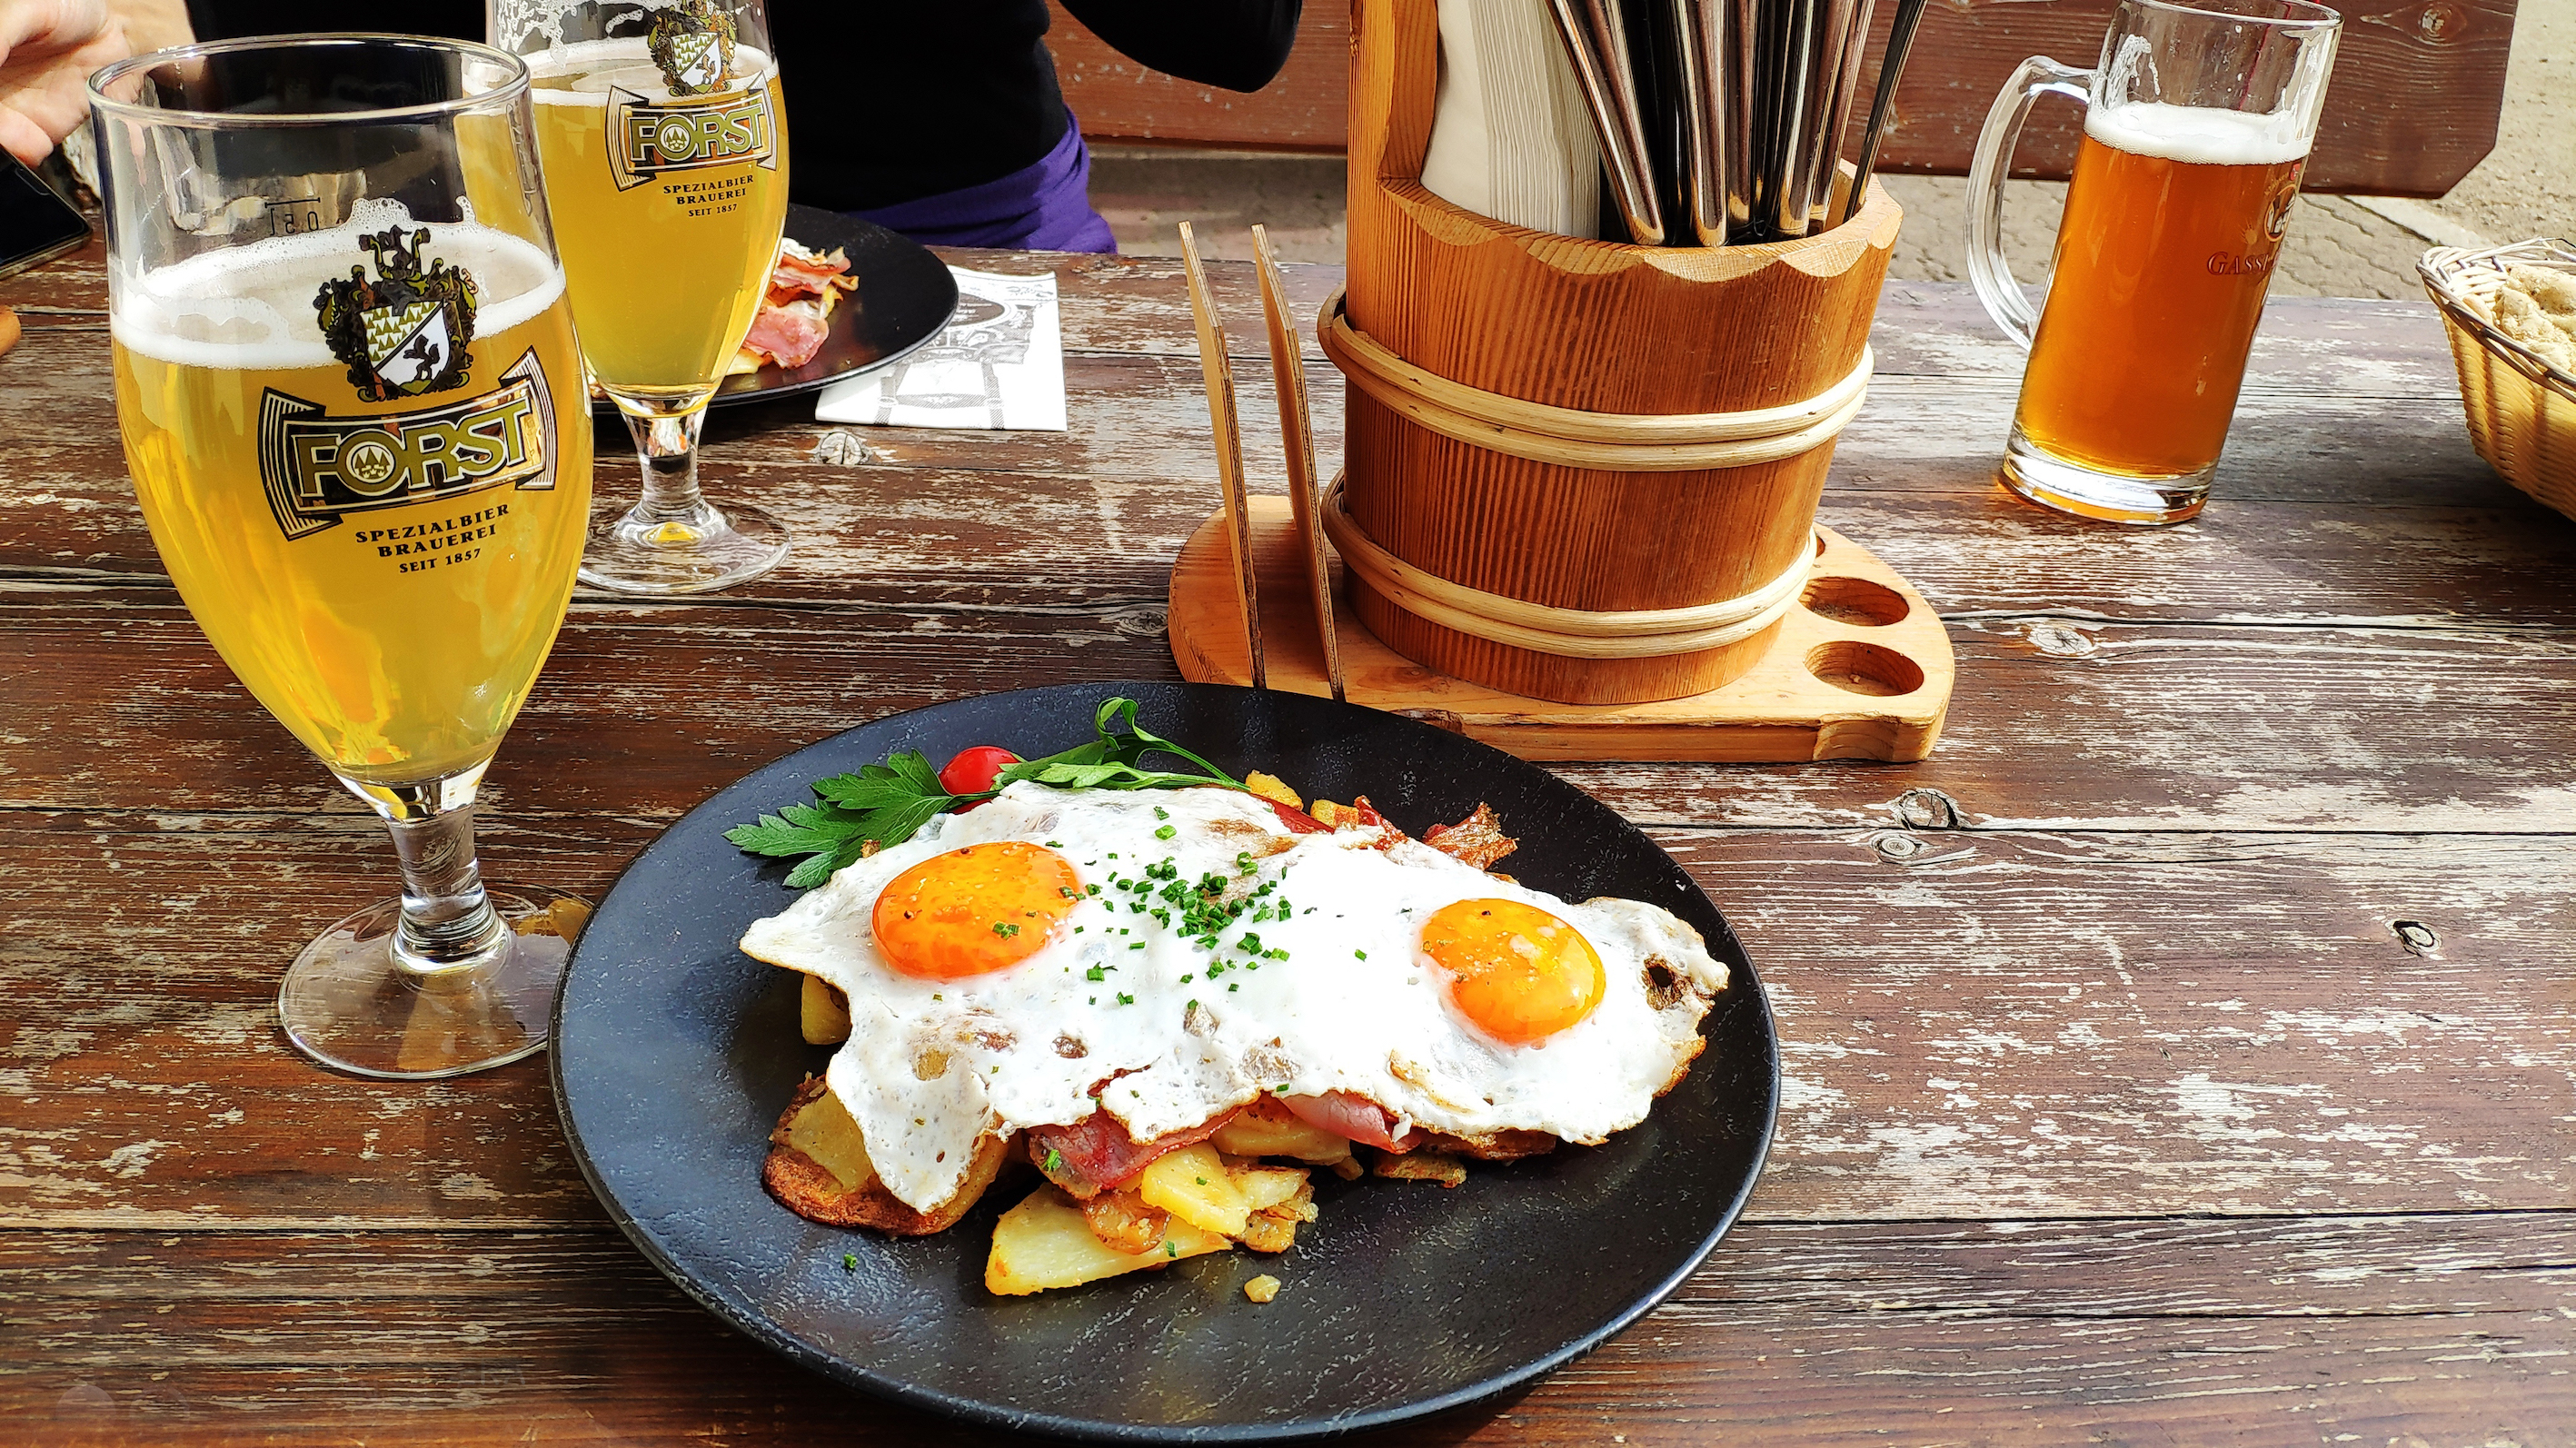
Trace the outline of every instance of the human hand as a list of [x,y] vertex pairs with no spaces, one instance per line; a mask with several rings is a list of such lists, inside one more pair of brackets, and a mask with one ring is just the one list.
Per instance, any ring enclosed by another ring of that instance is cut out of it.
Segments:
[[91,72],[131,53],[121,24],[104,0],[0,0],[0,146],[31,166],[38,163],[87,115],[86,78]]

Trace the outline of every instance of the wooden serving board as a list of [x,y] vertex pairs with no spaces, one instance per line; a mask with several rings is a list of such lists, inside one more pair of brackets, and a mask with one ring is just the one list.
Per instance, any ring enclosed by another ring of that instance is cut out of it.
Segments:
[[[1336,561],[1334,617],[1349,701],[1391,711],[1425,711],[1489,744],[1535,760],[1671,760],[1793,762],[1833,759],[1921,760],[1938,738],[1954,682],[1954,659],[1947,633],[1924,598],[1872,553],[1829,529],[1818,528],[1821,554],[1802,602],[1785,617],[1768,652],[1748,673],[1720,689],[1691,697],[1641,704],[1582,706],[1530,699],[1448,677],[1393,652],[1356,620]],[[1244,619],[1220,513],[1195,529],[1174,565],[1169,598],[1169,642],[1182,675],[1193,681],[1245,685],[1250,678]],[[1251,497],[1251,533],[1270,688],[1321,696],[1330,693],[1297,532],[1286,497]]]

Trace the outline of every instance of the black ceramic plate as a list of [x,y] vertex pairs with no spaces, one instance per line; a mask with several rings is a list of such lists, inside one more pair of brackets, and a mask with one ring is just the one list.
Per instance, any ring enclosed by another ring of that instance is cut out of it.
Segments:
[[[841,300],[829,318],[826,338],[816,356],[800,368],[770,366],[724,379],[710,403],[719,407],[803,394],[897,361],[938,335],[954,313],[959,295],[954,277],[945,264],[919,244],[889,229],[828,211],[791,204],[786,215],[784,234],[815,252],[844,247],[859,287]],[[595,394],[594,409],[603,415],[613,414],[615,405]]]
[[[1529,1382],[1595,1347],[1664,1299],[1715,1245],[1746,1200],[1768,1147],[1778,1091],[1775,1040],[1763,991],[1726,921],[1673,860],[1607,807],[1532,764],[1418,722],[1318,699],[1211,686],[1112,682],[982,696],[895,716],[833,737],[754,772],[678,822],[636,860],[603,902],[574,955],[558,1002],[551,1069],[566,1131],[594,1190],[642,1252],[709,1311],[795,1362],[859,1388],[982,1424],[1112,1441],[1238,1441],[1308,1437],[1392,1422],[1472,1402]],[[1704,1027],[1709,1046],[1682,1085],[1608,1145],[1473,1171],[1461,1188],[1379,1180],[1319,1181],[1320,1217],[1281,1258],[1226,1252],[1065,1291],[1004,1300],[980,1285],[994,1218],[1027,1189],[995,1190],[959,1225],[933,1238],[899,1239],[808,1223],[769,1199],[758,1180],[769,1129],[800,1078],[830,1056],[798,1038],[798,977],[737,953],[740,931],[791,902],[782,865],[740,854],[721,831],[784,804],[810,800],[809,782],[916,748],[938,763],[968,744],[997,743],[1032,756],[1088,740],[1097,701],[1119,693],[1142,700],[1142,723],[1236,771],[1263,767],[1308,793],[1346,800],[1363,792],[1412,833],[1490,802],[1523,848],[1504,867],[1527,884],[1576,899],[1607,893],[1658,903],[1698,929],[1734,975]],[[1266,1270],[1286,1284],[1267,1306],[1245,1300],[1242,1283]]]

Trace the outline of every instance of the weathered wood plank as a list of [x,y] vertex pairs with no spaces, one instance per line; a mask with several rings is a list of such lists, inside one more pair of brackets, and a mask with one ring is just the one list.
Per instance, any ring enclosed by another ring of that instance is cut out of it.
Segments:
[[[2239,1221],[1741,1226],[1670,1303],[1591,1356],[1506,1402],[1351,1441],[1366,1444],[1601,1444],[1772,1444],[2056,1442],[2406,1442],[2438,1424],[2441,1442],[2549,1444],[2575,1415],[2576,1215],[2549,1213]],[[717,1325],[611,1234],[153,1233],[0,1232],[0,1291],[17,1345],[0,1377],[0,1408],[35,1441],[73,1445],[237,1441],[639,1442],[702,1436],[733,1444],[981,1442],[977,1434],[859,1396],[789,1366]]]
[[[1972,822],[2048,828],[2576,831],[2576,792],[2562,743],[2576,731],[2576,643],[2562,632],[2523,635],[2423,628],[2174,626],[2041,617],[1967,618],[1951,626],[1959,673],[1949,725],[1933,758],[1919,765],[1712,769],[1687,765],[1579,767],[1568,772],[1635,819],[1760,824],[1876,823],[1904,789],[1945,790]],[[1084,679],[1173,678],[1157,575],[1141,571],[1040,610],[1016,594],[856,609],[578,602],[492,779],[554,812],[672,812],[762,762],[885,713],[973,693]],[[160,590],[76,589],[13,596],[0,644],[9,737],[0,755],[0,805],[77,809],[311,808],[333,797],[320,771],[232,680],[185,613]],[[1046,554],[1013,558],[1047,588]]]
[[[2576,553],[2576,526],[2509,488],[2470,452],[2451,404],[2358,398],[2330,407],[2284,398],[2249,402],[2212,511],[2191,527],[2145,532],[2106,529],[2014,503],[1991,480],[2013,401],[2008,386],[1899,377],[1883,380],[1840,446],[1822,517],[1891,561],[1946,612],[2002,611],[2259,622],[2353,620],[2554,627],[2576,618],[2576,600],[2552,581]],[[963,579],[1006,590],[1025,568],[1031,590],[1157,590],[1188,529],[1215,506],[1206,418],[1193,364],[1178,358],[1075,358],[1075,383],[1117,400],[1077,410],[1070,435],[859,429],[873,455],[858,467],[821,464],[810,456],[825,430],[791,416],[795,403],[719,418],[703,472],[713,496],[752,499],[789,521],[800,541],[785,568],[721,600],[858,601]],[[53,422],[13,448],[0,481],[12,504],[11,526],[0,534],[0,575],[77,580],[162,574],[126,480],[103,380],[91,394],[66,386],[39,397]],[[1285,486],[1266,378],[1243,387],[1250,470],[1261,491]],[[633,489],[622,436],[603,430],[598,487],[613,498]],[[1339,409],[1326,408],[1318,442],[1328,468],[1340,455]],[[1320,365],[1310,373],[1320,396],[1338,397],[1339,375]],[[1009,579],[983,565],[1003,552],[1015,560]]]
[[1201,85],[1146,68],[1094,36],[1058,4],[1050,4],[1052,23],[1047,40],[1064,97],[1087,136],[1123,140],[1163,140],[1188,145],[1337,150],[1342,146],[1348,106],[1350,26],[1347,10],[1334,3],[1304,6],[1295,45],[1282,72],[1258,93],[1244,94]]
[[[1067,352],[1143,350],[1195,356],[1178,259],[1078,253],[1040,253],[944,246],[935,251],[952,265],[1006,274],[1055,273],[1060,291],[1062,335]],[[28,331],[103,332],[107,314],[104,239],[94,239],[85,249],[0,282],[0,304],[19,309]],[[1259,324],[1261,304],[1247,263],[1221,263],[1211,276],[1231,335],[1242,323]],[[1289,293],[1299,315],[1308,320],[1340,282],[1340,268],[1305,265],[1287,268]],[[1258,337],[1240,355],[1267,356]],[[1316,361],[1323,356],[1308,330],[1307,352]]]
[[[2309,191],[2438,196],[2456,184],[2493,146],[2514,22],[2515,0],[2437,1],[2356,18],[2346,28],[2307,180]],[[1050,39],[1064,91],[1087,135],[1191,144],[1340,150],[1347,142],[1348,28],[1337,7],[1311,5],[1287,71],[1250,97],[1212,90],[1144,70],[1069,21],[1060,9]],[[2105,0],[2025,0],[2011,4],[1954,5],[1926,13],[1879,161],[1886,170],[1964,175],[1993,97],[2023,57],[2042,53],[2079,66],[2097,58],[2111,7]],[[2074,107],[2052,102],[2033,115],[2014,174],[2065,178],[2081,124]],[[1878,13],[1859,94],[1872,95],[1893,8]]]
[[[1726,910],[1775,997],[1788,1082],[1779,1140],[1752,1213],[1765,1221],[2117,1215],[2147,1201],[2174,1212],[2263,1213],[2559,1207],[2576,1191],[2576,1021],[2562,1007],[2576,964],[2576,840],[2502,837],[2120,834],[1814,832],[1660,829],[1655,834]],[[595,1208],[558,1143],[542,1068],[533,1064],[434,1086],[389,1086],[326,1075],[286,1050],[269,1016],[274,980],[305,935],[391,886],[391,856],[371,820],[354,816],[54,815],[0,811],[0,868],[14,883],[0,915],[13,947],[0,973],[11,1037],[0,1076],[10,1127],[0,1138],[0,1220],[13,1225],[313,1221],[505,1226],[592,1219]],[[488,872],[599,892],[652,831],[648,821],[523,814],[524,777],[497,803],[484,839]],[[2431,932],[2427,956],[2410,954],[2393,928],[2405,919]]]

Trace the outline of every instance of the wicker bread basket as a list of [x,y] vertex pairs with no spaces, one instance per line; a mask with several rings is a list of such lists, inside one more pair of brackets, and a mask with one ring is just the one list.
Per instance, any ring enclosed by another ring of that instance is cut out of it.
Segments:
[[2576,519],[2576,377],[2550,366],[2528,347],[2501,332],[2490,319],[2508,266],[2524,265],[2576,272],[2576,247],[2563,240],[2536,240],[2485,249],[2435,248],[2426,252],[2417,267],[2430,296],[2443,314],[2455,359],[2470,434],[2477,452],[2514,486],[2562,514]]

